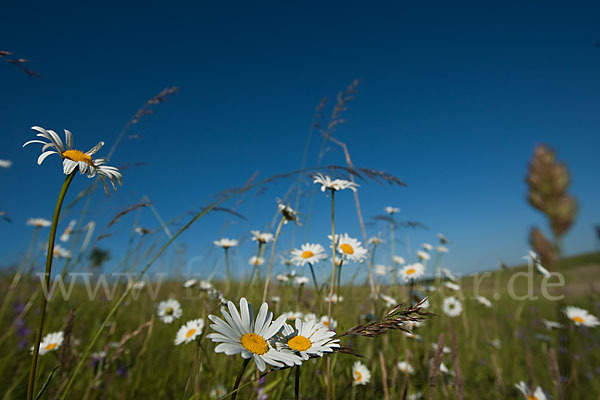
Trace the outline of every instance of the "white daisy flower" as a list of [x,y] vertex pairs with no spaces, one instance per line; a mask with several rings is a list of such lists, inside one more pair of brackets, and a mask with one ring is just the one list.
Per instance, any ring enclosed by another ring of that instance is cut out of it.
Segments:
[[[330,321],[327,316],[328,315],[325,315],[320,318],[321,325],[322,324],[327,328],[333,331],[335,331],[337,327],[337,321],[333,318],[332,317]],[[309,320],[308,316],[308,314],[306,318],[305,316],[305,320]]]
[[[61,346],[64,340],[64,333],[62,331],[50,333],[44,336],[40,343],[39,348],[39,355],[43,355],[51,351],[56,350]],[[30,351],[31,349],[32,354],[34,350],[34,346],[31,346]]]
[[234,239],[222,238],[221,239],[213,242],[215,246],[221,247],[225,249],[230,249],[228,248],[234,247],[238,245],[238,241]]
[[286,320],[294,321],[299,318],[302,318],[303,316],[303,312],[289,311],[282,314],[286,317]]
[[200,290],[208,290],[213,289],[214,286],[213,286],[211,282],[204,280],[200,280],[200,281],[198,284]]
[[[335,234],[336,251],[346,259],[353,261],[362,262],[367,258],[367,250],[362,246],[361,242],[356,239],[352,238],[346,233],[342,235]],[[331,234],[327,237],[332,240]]]
[[324,193],[328,189],[333,191],[337,191],[346,189],[350,189],[356,193],[356,189],[359,185],[353,182],[345,180],[339,179],[332,180],[329,176],[325,176],[318,172],[313,178],[313,183],[321,184],[321,189]]
[[492,307],[492,303],[488,299],[483,296],[475,296],[474,299],[478,301],[478,302],[486,307],[490,308]]
[[460,285],[450,282],[446,282],[445,281],[444,286],[451,290],[455,291],[459,291],[461,289]]
[[252,230],[251,233],[253,237],[252,238],[253,241],[257,241],[259,243],[265,244],[270,242],[274,240],[273,234],[269,233],[263,233],[257,230]]
[[306,244],[302,244],[300,249],[295,249],[291,251],[291,260],[295,265],[300,266],[304,266],[306,263],[313,264],[313,265],[326,258],[325,251],[322,245],[318,244],[304,243]]
[[514,386],[521,391],[527,400],[547,400],[547,397],[541,387],[539,386],[533,391],[524,381],[520,381],[520,382]]
[[502,349],[501,348],[501,341],[497,338],[492,340],[491,339],[490,343],[492,346],[498,350]]
[[136,281],[132,283],[128,283],[128,288],[130,287],[134,289],[135,290],[140,290],[144,288],[145,286],[145,282],[143,281]]
[[328,353],[333,352],[333,348],[339,348],[339,339],[331,339],[336,333],[329,330],[320,323],[313,320],[307,321],[297,318],[295,321],[295,329],[288,324],[284,324],[282,331],[287,347],[298,352],[302,359],[307,360],[312,356],[322,357],[324,353]]
[[412,264],[406,265],[398,271],[398,276],[404,280],[404,281],[408,281],[412,279],[417,279],[424,275],[425,271],[425,266],[420,263],[416,263]]
[[427,251],[431,251],[433,247],[431,244],[427,243],[422,243],[422,248],[426,250]]
[[299,217],[298,216],[297,212],[288,205],[286,205],[278,201],[278,209],[284,218],[284,224],[287,224],[290,220],[298,225],[300,225]]
[[462,310],[462,305],[460,301],[458,300],[453,296],[448,296],[450,297],[446,297],[443,301],[442,308],[444,313],[450,317],[455,317],[461,314]]
[[[116,190],[115,182],[122,186],[122,176],[117,168],[105,165],[108,160],[103,158],[93,159],[91,156],[95,154],[104,144],[104,142],[100,142],[86,153],[73,149],[73,138],[71,132],[65,129],[65,136],[66,140],[64,145],[58,134],[51,130],[47,130],[37,126],[31,128],[39,133],[36,135],[50,141],[32,140],[27,142],[22,146],[24,147],[32,143],[38,143],[43,145],[41,154],[38,159],[38,166],[50,155],[57,154],[63,159],[63,171],[65,175],[69,175],[78,167],[81,174],[86,174],[90,179],[97,175],[101,178],[104,184],[107,193],[108,189],[105,180],[107,180],[111,183],[114,190]],[[50,148],[54,150],[45,151]]]
[[542,319],[542,321],[545,326],[547,330],[558,329],[563,327],[563,325],[562,324],[558,322],[552,321],[546,319]]
[[249,260],[249,264],[255,266],[260,266],[264,264],[265,260],[264,258],[256,256],[252,256]]
[[43,218],[29,218],[26,223],[26,225],[33,226],[37,228],[47,227],[51,226],[51,221],[48,220]]
[[353,385],[366,385],[370,381],[371,375],[369,371],[365,365],[361,361],[357,361],[353,364],[352,371]]
[[381,299],[385,302],[386,307],[389,308],[395,307],[398,303],[396,299],[390,296],[384,295],[386,294],[381,293],[380,295]]
[[75,227],[77,221],[75,220],[71,220],[69,224],[65,229],[65,230],[61,236],[60,235],[60,240],[61,242],[65,242],[69,241],[71,233]]
[[376,246],[381,244],[385,243],[384,240],[378,237],[372,237],[368,239],[367,243],[370,245]]
[[563,311],[567,316],[570,319],[578,326],[594,327],[600,325],[600,322],[597,317],[591,314],[587,310],[576,307],[570,306],[564,309]]
[[439,245],[437,247],[437,251],[440,253],[448,253],[449,249],[445,246]]
[[305,284],[309,282],[309,278],[305,276],[298,276],[294,277],[294,284],[300,286]]
[[[442,353],[445,354],[449,354],[451,353],[451,349],[449,347],[445,346],[444,346],[442,350]],[[438,347],[437,343],[432,343],[432,347],[434,351],[437,351]]]
[[221,384],[216,384],[211,390],[209,396],[213,399],[219,399],[228,393],[226,388],[225,386]]
[[409,332],[403,331],[403,333],[407,338],[415,340],[420,341],[422,340],[422,336],[420,335]]
[[448,240],[442,233],[438,233],[438,238],[442,244],[444,244],[448,243]]
[[190,320],[179,329],[176,335],[174,343],[175,345],[179,345],[185,343],[189,343],[193,341],[200,336],[204,327],[204,320],[201,318],[197,318],[199,319]]
[[390,269],[391,268],[381,264],[379,264],[375,266],[375,274],[379,276],[383,276],[387,275],[387,274]]
[[159,317],[164,323],[169,324],[173,322],[174,320],[179,318],[182,314],[182,309],[180,304],[177,300],[173,299],[168,299],[158,304],[157,309],[157,313]]
[[387,214],[392,215],[400,212],[400,210],[399,208],[395,208],[390,206],[386,206],[384,209]]
[[325,302],[331,302],[334,304],[340,303],[343,302],[344,298],[343,296],[339,296],[335,293],[331,296],[328,295],[324,297]]
[[10,160],[8,160],[0,159],[0,167],[4,168],[8,168],[12,165],[12,161]]
[[406,263],[405,259],[403,257],[396,255],[394,255],[393,258],[394,263],[399,264],[397,265],[402,265]]
[[405,329],[412,330],[415,328],[416,328],[420,327],[424,325],[424,322],[420,321],[405,321],[400,324],[400,326],[404,327]]
[[281,300],[280,296],[272,296],[270,299],[271,302],[274,303],[280,303],[281,301]]
[[413,367],[406,361],[401,361],[397,363],[397,366],[400,371],[405,374],[412,374],[415,372]]
[[268,303],[263,303],[254,322],[254,313],[252,308],[245,298],[240,298],[240,314],[232,302],[228,302],[228,311],[222,306],[221,312],[226,321],[213,315],[208,316],[213,323],[210,328],[218,332],[207,335],[209,339],[218,344],[215,348],[215,352],[219,353],[223,352],[227,355],[241,354],[244,359],[252,358],[261,372],[265,370],[267,364],[277,367],[301,365],[301,358],[288,349],[275,349],[269,342],[280,330],[284,325],[286,318],[283,314],[273,322],[273,313],[268,311]]
[[71,252],[65,248],[57,244],[56,244],[53,249],[53,257],[58,259],[65,258],[71,258]]
[[454,282],[458,282],[458,278],[454,275],[450,269],[446,268],[442,268],[442,272],[445,277],[450,280]]
[[304,320],[308,322],[309,321],[316,321],[317,319],[317,317],[315,313],[309,313],[304,316]]
[[290,279],[289,278],[287,275],[283,274],[277,274],[276,277],[277,280],[281,282],[286,282]]
[[420,391],[416,391],[418,392],[408,394],[406,398],[406,400],[418,400],[422,398],[423,398],[423,393]]
[[451,375],[454,373],[451,370],[450,371],[442,361],[440,364],[440,372],[444,373],[443,374]]
[[190,280],[186,280],[183,284],[183,287],[186,288],[192,287],[196,285],[197,281],[196,279],[188,279]]
[[134,229],[134,232],[140,235],[141,236],[148,234],[152,232],[150,229],[143,227],[139,227],[139,226]]
[[425,261],[429,260],[430,259],[430,255],[426,252],[422,250],[418,250],[420,251],[417,251],[417,256],[420,260]]

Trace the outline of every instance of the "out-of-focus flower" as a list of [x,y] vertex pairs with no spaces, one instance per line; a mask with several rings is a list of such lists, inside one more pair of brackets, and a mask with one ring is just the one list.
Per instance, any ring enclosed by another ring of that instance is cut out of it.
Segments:
[[455,317],[460,315],[462,311],[462,306],[461,302],[454,297],[452,296],[448,296],[450,297],[446,297],[443,301],[442,308],[444,313],[450,317]]
[[366,366],[362,363],[360,361],[356,361],[353,365],[352,369],[353,385],[366,385],[370,380],[371,376],[370,372]]

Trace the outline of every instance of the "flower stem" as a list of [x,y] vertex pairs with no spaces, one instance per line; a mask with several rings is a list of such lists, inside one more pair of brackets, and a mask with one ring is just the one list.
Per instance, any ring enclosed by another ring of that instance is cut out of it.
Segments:
[[299,365],[295,367],[295,400],[299,400],[299,395],[300,377],[300,367]]
[[[331,278],[329,298],[330,300],[328,303],[328,323],[331,327],[331,316],[332,300],[334,292],[335,286],[336,252],[336,246],[337,244],[335,236],[334,204],[334,199],[335,191],[331,189],[331,228],[332,234],[331,238],[332,242],[332,265]],[[327,400],[330,400],[332,386],[331,383],[331,364],[329,356],[327,359],[327,385],[326,396]]]
[[[48,244],[48,249],[47,253],[45,277],[45,284],[47,289],[50,284],[50,280],[51,268],[53,256],[55,239],[57,230],[59,217],[63,202],[69,187],[78,169],[76,169],[66,177],[58,197],[53,218]],[[37,361],[39,354],[39,347],[43,331],[47,301],[46,295],[44,293],[41,298],[39,317],[33,354],[28,383],[27,395],[27,399],[30,400],[34,398],[35,381],[37,365]]]
[[311,263],[309,263],[309,265],[315,288],[317,294],[320,298],[320,290],[313,267]]
[[250,358],[246,359],[245,359],[236,379],[232,392],[231,400],[235,400],[237,396],[238,391],[237,390],[241,381],[242,376],[248,364],[251,359]]
[[268,291],[274,261],[275,251],[276,246],[281,230],[282,226],[285,221],[285,217],[282,217],[278,226],[275,234],[274,239],[272,246],[268,272],[266,277],[262,300],[263,304],[266,300]]

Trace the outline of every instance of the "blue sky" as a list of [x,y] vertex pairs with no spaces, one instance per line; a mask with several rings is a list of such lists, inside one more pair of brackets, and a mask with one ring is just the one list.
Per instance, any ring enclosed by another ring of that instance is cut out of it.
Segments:
[[[362,182],[359,194],[367,221],[388,205],[400,207],[404,218],[420,221],[431,229],[400,232],[401,240],[409,233],[412,250],[423,241],[433,242],[438,231],[453,240],[444,264],[461,273],[495,267],[500,260],[516,264],[527,249],[527,231],[535,224],[546,227],[544,219],[526,203],[525,168],[536,144],[546,143],[554,147],[573,175],[572,191],[580,203],[580,217],[564,243],[567,254],[595,249],[593,225],[600,222],[599,190],[597,177],[600,117],[599,28],[600,6],[596,3],[487,5],[479,2],[443,4],[357,3],[180,3],[88,2],[24,4],[14,2],[2,5],[1,48],[32,60],[28,66],[43,75],[41,79],[30,78],[9,63],[0,63],[1,111],[0,159],[13,160],[12,168],[0,170],[3,191],[0,207],[14,222],[2,223],[3,265],[19,258],[25,251],[31,230],[23,225],[28,217],[42,216],[50,218],[62,179],[59,159],[48,158],[41,167],[36,164],[39,148],[20,146],[32,137],[31,125],[74,132],[76,146],[86,151],[100,140],[106,141],[105,155],[132,114],[148,99],[167,86],[179,86],[180,92],[129,131],[138,138],[124,140],[112,158],[113,165],[144,161],[146,165],[124,171],[124,187],[107,199],[97,194],[89,217],[101,228],[117,213],[147,195],[166,221],[212,200],[215,192],[244,183],[256,170],[261,178],[299,168],[314,109],[324,95],[332,97],[357,77],[361,80],[356,99],[350,103],[336,135],[348,145],[354,164],[387,171],[408,183],[406,189]],[[248,221],[234,219],[223,234],[246,239],[250,229],[267,229],[273,217],[276,197],[284,197],[292,181],[271,185],[266,193],[248,197],[238,210]],[[187,247],[187,257],[205,255],[226,221],[233,218],[219,212],[199,222],[180,239]],[[329,228],[327,199],[317,195],[308,241],[324,243]],[[350,193],[339,196],[337,217],[340,230],[361,236]],[[134,217],[129,214],[101,245],[121,253]],[[342,152],[331,145],[323,164],[345,164]],[[316,165],[321,139],[314,135],[307,165]],[[77,177],[69,198],[90,183],[83,177]],[[141,225],[158,226],[151,212],[143,211]],[[245,242],[240,249],[240,259],[254,254],[254,247]],[[286,250],[291,244],[291,228],[283,236],[281,250]],[[202,268],[211,269],[217,254],[207,262]],[[307,233],[301,230],[296,245]]]

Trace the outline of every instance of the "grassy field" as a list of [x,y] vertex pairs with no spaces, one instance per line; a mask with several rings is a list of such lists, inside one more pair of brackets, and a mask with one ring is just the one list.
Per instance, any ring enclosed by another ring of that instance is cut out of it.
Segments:
[[[398,329],[377,337],[343,336],[340,343],[362,357],[338,352],[304,362],[300,369],[299,390],[302,399],[323,399],[326,395],[328,361],[331,368],[330,397],[340,399],[392,399],[413,398],[470,399],[525,398],[515,386],[521,380],[540,387],[553,399],[596,399],[600,392],[600,337],[597,328],[576,327],[560,310],[567,305],[579,306],[597,315],[600,305],[600,252],[563,259],[556,270],[564,274],[566,286],[549,290],[554,296],[564,292],[565,298],[559,301],[548,301],[540,295],[541,275],[533,275],[533,288],[538,300],[514,300],[508,294],[509,279],[514,273],[526,271],[527,267],[499,269],[481,281],[478,293],[491,301],[490,308],[473,299],[475,277],[460,279],[461,290],[452,290],[441,282],[418,281],[416,288],[431,286],[428,310],[435,314],[413,329],[414,336],[410,337]],[[221,388],[223,394],[230,391],[242,362],[242,357],[214,353],[215,344],[204,336],[212,331],[206,318],[210,314],[220,315],[220,301],[197,287],[183,288],[184,279],[171,278],[160,285],[155,300],[149,289],[156,289],[157,281],[129,294],[101,334],[92,351],[105,353],[102,358],[87,359],[78,373],[67,399],[139,398],[210,399],[212,389]],[[67,301],[55,295],[48,305],[45,332],[65,331],[65,340],[57,350],[40,356],[37,389],[54,372],[44,393],[44,398],[59,398],[89,342],[109,312],[112,303],[101,289],[94,300],[90,301],[84,285],[78,281]],[[13,292],[2,321],[0,368],[0,385],[5,399],[25,397],[39,297],[39,280],[23,278]],[[372,299],[368,285],[345,286],[339,290],[343,301],[332,306],[332,317],[338,321],[337,334],[360,324],[381,318],[388,309],[381,299]],[[319,317],[327,314],[327,303],[316,294],[311,282],[301,286],[274,280],[268,297],[279,296],[279,301],[268,300],[275,317],[285,312],[315,313]],[[272,372],[241,389],[238,398],[285,399],[294,398],[295,367]],[[242,295],[258,309],[263,291],[263,280],[253,283],[213,282],[237,306]],[[206,323],[201,340],[176,346],[173,342],[182,323],[201,317]],[[157,303],[170,297],[177,299],[182,305],[182,316],[168,325],[157,317]],[[389,283],[389,276],[378,277],[377,290],[401,302],[408,301],[409,286]],[[353,385],[352,366],[357,359],[363,362],[372,374],[367,385]],[[440,305],[446,296],[454,296],[462,302],[463,312],[457,317],[447,317]],[[450,349],[438,355],[447,372],[432,371],[431,361],[436,355],[432,345],[440,340]],[[523,277],[514,280],[515,294],[525,295],[528,285]],[[1,292],[7,294],[14,276],[3,273],[0,283]],[[255,379],[258,373],[251,362],[242,379],[242,385]],[[402,373],[396,363],[405,360],[414,368],[414,374]],[[562,322],[563,328],[547,330],[541,319]],[[116,289],[119,295],[126,288],[123,283]],[[298,272],[310,276],[309,271],[299,268]]]

